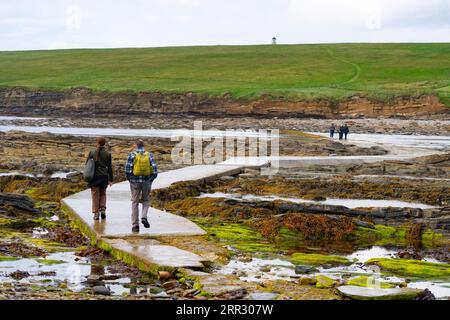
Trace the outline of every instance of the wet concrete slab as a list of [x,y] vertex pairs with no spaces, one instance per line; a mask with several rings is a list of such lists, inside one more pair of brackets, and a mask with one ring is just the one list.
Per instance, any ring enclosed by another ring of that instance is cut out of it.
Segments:
[[116,249],[132,254],[135,257],[144,261],[148,261],[159,266],[168,267],[178,267],[182,266],[188,268],[203,268],[202,258],[195,254],[175,247],[152,242],[152,239],[139,239],[135,240],[127,239],[107,239],[105,241]]

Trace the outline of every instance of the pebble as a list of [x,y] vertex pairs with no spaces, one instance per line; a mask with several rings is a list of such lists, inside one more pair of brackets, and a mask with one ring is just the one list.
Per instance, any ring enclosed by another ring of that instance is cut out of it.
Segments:
[[163,284],[163,286],[165,290],[169,290],[174,288],[180,286],[179,282],[176,280],[170,280],[172,281],[168,281]]
[[295,273],[298,274],[307,274],[311,273],[318,272],[318,269],[314,267],[305,265],[296,265],[295,268]]
[[108,287],[104,286],[96,286],[92,287],[93,294],[103,295],[107,295],[107,296],[111,295],[111,291]]

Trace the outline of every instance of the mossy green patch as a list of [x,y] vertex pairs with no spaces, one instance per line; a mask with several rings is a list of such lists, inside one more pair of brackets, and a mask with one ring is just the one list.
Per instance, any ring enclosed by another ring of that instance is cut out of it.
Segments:
[[350,265],[352,262],[348,259],[344,257],[332,255],[328,255],[312,253],[295,253],[291,255],[289,260],[294,264],[298,265],[302,264],[311,265],[330,265],[334,266],[345,265]]
[[434,231],[430,229],[426,229],[422,234],[422,243],[424,247],[428,247],[428,248],[446,244],[449,244],[449,240],[444,237],[443,234]]
[[26,239],[31,242],[35,245],[43,249],[48,252],[67,252],[74,251],[74,248],[69,247],[63,243],[55,242],[44,239],[36,238],[29,238],[31,239]]
[[17,218],[11,218],[7,219],[5,218],[1,219],[0,224],[4,228],[14,229],[16,230],[34,228],[38,227],[45,228],[50,228],[54,227],[58,224],[52,221],[51,221],[44,217],[40,217],[40,218],[31,219]]
[[0,255],[0,262],[5,261],[15,261],[20,259],[19,257],[9,256],[4,256]]
[[[381,225],[375,225],[374,228],[359,227],[355,232],[356,242],[357,245],[362,245],[366,244],[382,246],[387,245],[397,245],[404,246],[408,243],[406,238],[408,227],[406,226],[399,226],[397,227]],[[427,228],[422,234],[422,245],[427,248],[439,246],[448,243],[448,242],[442,234]]]
[[41,264],[47,265],[51,265],[60,264],[66,263],[66,261],[60,260],[44,259],[36,259],[37,262]]
[[226,244],[244,253],[277,253],[282,251],[270,242],[258,232],[249,226],[239,223],[219,223],[213,224],[200,222],[200,225],[207,231],[209,235],[217,240]]
[[375,225],[374,228],[359,227],[355,232],[356,240],[357,243],[369,243],[373,245],[382,245],[393,244],[404,245],[406,242],[406,229],[401,227],[395,227],[380,225]]
[[[366,276],[358,276],[347,281],[347,285],[352,285],[356,286],[367,287],[373,285],[375,285],[375,281],[377,280],[372,277]],[[394,284],[378,280],[377,282],[380,286],[380,288],[393,288],[397,286]]]
[[450,277],[450,264],[444,263],[435,263],[423,261],[415,260],[400,259],[378,258],[367,260],[366,264],[372,265],[376,265],[388,272],[398,275],[407,277],[426,278],[441,278],[446,279]]

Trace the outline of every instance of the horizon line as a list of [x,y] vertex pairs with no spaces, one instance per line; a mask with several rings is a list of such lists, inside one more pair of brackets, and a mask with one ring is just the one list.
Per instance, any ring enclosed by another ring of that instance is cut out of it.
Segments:
[[54,51],[85,50],[103,50],[126,49],[154,49],[173,48],[218,47],[240,47],[263,46],[267,46],[274,47],[278,46],[313,45],[343,45],[366,44],[429,44],[450,44],[450,41],[446,42],[447,41],[407,41],[377,42],[370,42],[357,41],[353,42],[328,42],[306,43],[281,43],[273,44],[269,43],[265,44],[210,44],[188,45],[178,45],[156,46],[140,46],[106,47],[83,47],[55,48],[33,49],[22,49],[0,50],[1,53],[6,52],[21,52]]

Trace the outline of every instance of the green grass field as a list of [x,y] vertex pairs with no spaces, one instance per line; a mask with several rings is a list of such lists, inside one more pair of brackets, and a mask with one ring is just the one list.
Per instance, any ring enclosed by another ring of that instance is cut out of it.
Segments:
[[321,97],[340,99],[355,94],[359,94],[371,97],[384,98],[403,95],[417,95],[425,93],[436,93],[446,104],[450,104],[450,43],[440,44],[352,44],[316,45],[237,46],[177,47],[167,48],[72,50],[7,52],[0,52],[0,87],[17,86],[35,88],[49,88],[62,89],[76,87],[87,87],[95,90],[114,91],[126,91],[199,92],[218,96],[227,93],[240,98],[253,98],[266,94],[294,99],[311,99]]

